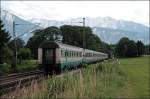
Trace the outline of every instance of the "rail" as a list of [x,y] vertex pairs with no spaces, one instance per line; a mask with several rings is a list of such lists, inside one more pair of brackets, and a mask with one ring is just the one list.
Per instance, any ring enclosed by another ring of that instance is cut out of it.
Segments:
[[35,71],[26,72],[22,73],[18,73],[6,76],[1,76],[0,79],[0,95],[6,92],[13,90],[18,87],[21,87],[25,85],[29,85],[33,80],[38,80],[42,77],[40,76],[44,76],[44,72],[39,70],[35,70]]

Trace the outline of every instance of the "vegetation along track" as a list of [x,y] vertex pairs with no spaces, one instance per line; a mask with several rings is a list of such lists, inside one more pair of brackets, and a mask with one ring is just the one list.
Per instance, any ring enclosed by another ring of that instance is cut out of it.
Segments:
[[24,86],[30,84],[33,80],[37,79],[35,80],[40,80],[41,76],[44,76],[44,72],[39,70],[34,70],[36,71],[32,71],[23,73],[19,73],[6,76],[1,76],[0,79],[0,94],[2,94],[6,92],[14,90],[15,88]]

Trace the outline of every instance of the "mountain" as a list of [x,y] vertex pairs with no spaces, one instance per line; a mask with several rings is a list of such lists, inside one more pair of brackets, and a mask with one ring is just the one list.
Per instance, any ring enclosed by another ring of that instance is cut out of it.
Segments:
[[128,38],[133,40],[135,41],[140,40],[146,44],[149,44],[149,32],[138,32],[123,30],[116,29],[106,28],[97,27],[93,27],[94,34],[98,35],[101,39],[101,40],[111,44],[115,44],[116,43],[123,37],[128,37]]
[[14,28],[15,28],[15,29],[16,36],[18,36],[24,40],[26,43],[27,41],[33,34],[30,32],[36,29],[36,28],[40,28],[34,23],[32,23],[19,17],[15,15],[13,15],[9,12],[7,12],[3,10],[1,10],[1,19],[4,25],[4,28],[7,29],[5,30],[9,32],[12,38],[13,38],[13,22],[15,22],[15,24],[16,24]]
[[[122,37],[127,37],[135,41],[140,40],[146,44],[149,44],[149,27],[135,22],[122,20],[117,20],[110,17],[101,17],[93,18],[87,17],[86,16],[85,21],[86,26],[90,26],[92,29],[94,34],[98,35],[102,41],[112,44],[114,44],[118,42]],[[11,34],[12,36],[12,20],[13,20],[18,24],[31,24],[29,25],[17,25],[15,29],[17,34],[18,35],[26,33],[27,34],[21,37],[26,41],[33,35],[31,33],[27,33],[27,31],[32,30],[33,27],[38,27],[34,24],[39,23],[40,23],[40,26],[42,26],[37,28],[52,26],[56,26],[59,27],[59,26],[67,24],[68,25],[78,25],[82,26],[82,23],[78,23],[82,21],[82,19],[81,17],[77,18],[74,18],[61,21],[53,20],[40,19],[34,18],[31,20],[26,20],[17,16],[14,16],[14,19],[12,19],[11,15],[8,11],[7,13],[3,11],[2,10],[1,18],[3,22],[5,25],[6,30],[8,30]]]
[[[135,41],[140,40],[146,44],[149,44],[149,27],[146,26],[135,22],[130,21],[118,20],[114,19],[110,17],[102,17],[92,18],[86,17],[85,20],[86,18],[85,24],[86,22],[86,26],[90,26],[92,29],[94,34],[98,35],[101,39],[101,40],[106,42],[109,43],[114,44],[118,42],[122,37],[127,37]],[[69,20],[59,21],[53,20],[37,19],[33,19],[32,22],[40,22],[44,27],[53,26],[58,26],[58,27],[65,24],[74,25],[78,25],[82,26],[82,24],[77,22],[81,22],[82,20],[81,16],[80,18],[68,19]]]

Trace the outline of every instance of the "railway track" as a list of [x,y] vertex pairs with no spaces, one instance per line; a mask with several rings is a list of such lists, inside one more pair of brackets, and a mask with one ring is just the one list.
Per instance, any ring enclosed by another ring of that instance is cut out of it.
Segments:
[[[13,74],[6,76],[1,76],[0,79],[0,96],[6,93],[13,91],[18,88],[23,88],[21,87],[25,86],[31,85],[31,82],[37,80],[35,81],[39,81],[43,79],[44,77],[45,79],[44,72],[39,70],[34,70],[36,71],[32,71],[23,73],[19,73]],[[80,69],[76,69],[78,70],[72,70],[69,72],[68,73],[69,75],[73,75],[79,73],[80,71]],[[67,72],[64,72],[55,76],[56,78],[60,78],[66,75],[64,74]]]
[[32,81],[35,80],[40,80],[41,77],[44,76],[44,72],[39,70],[35,70],[35,71],[26,72],[22,73],[18,73],[6,76],[1,76],[0,79],[0,94],[1,94],[14,90],[19,87],[25,86],[31,84]]

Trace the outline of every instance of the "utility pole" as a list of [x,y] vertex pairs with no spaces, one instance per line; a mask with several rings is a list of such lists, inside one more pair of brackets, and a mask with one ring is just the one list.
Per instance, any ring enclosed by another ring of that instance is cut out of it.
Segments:
[[17,49],[16,38],[15,25],[15,21],[13,19],[13,33],[14,45],[15,48],[14,53],[14,58],[13,59],[14,63],[12,67],[12,68],[15,72],[16,68],[17,62]]
[[83,18],[83,23],[82,21],[83,25],[83,48],[84,50],[86,46],[85,45],[85,18]]
[[13,32],[14,46],[15,47],[14,54],[13,62],[15,62],[12,64],[12,68],[15,72],[16,69],[17,61],[18,60],[17,57],[17,41],[16,41],[18,37],[25,35],[23,34],[22,34],[18,36],[16,36],[16,32],[15,29],[16,27],[14,26],[19,25],[32,25],[30,24],[16,24],[14,20],[13,21]]
[[85,62],[85,58],[84,60],[85,54],[85,46],[86,48],[85,43],[85,18],[83,18],[83,23],[82,21],[83,25],[83,62]]
[[[12,17],[12,24],[13,24],[12,28],[14,29],[12,29],[13,35],[14,45],[15,49],[14,47],[14,52],[13,63],[11,68],[15,71],[16,70],[17,60],[17,43],[16,39],[19,37],[23,36],[25,34],[29,32],[27,32],[18,36],[16,34],[16,29],[15,31],[16,25],[32,25],[30,24],[19,24],[21,23],[17,24],[15,23],[14,18],[15,20],[15,15],[11,13],[10,13]],[[9,12],[6,10],[2,10],[5,11],[7,13]],[[37,25],[38,26],[41,24]]]
[[85,31],[85,17],[83,17],[83,21],[75,22],[72,22],[71,20],[71,26],[72,24],[73,23],[82,23],[83,25],[83,31],[82,29],[83,33],[82,37],[83,36],[82,40],[83,39],[82,43],[83,51],[83,62],[84,60],[85,52],[86,44],[85,39],[86,41],[85,34],[86,34]]

